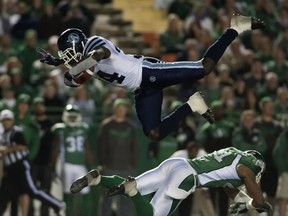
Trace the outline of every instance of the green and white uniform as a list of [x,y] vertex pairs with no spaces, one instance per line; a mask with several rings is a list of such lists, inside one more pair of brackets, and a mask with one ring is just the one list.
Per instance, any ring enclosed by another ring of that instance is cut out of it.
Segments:
[[[77,126],[73,127],[69,127],[63,123],[56,123],[52,128],[52,132],[59,137],[61,156],[64,163],[63,171],[64,193],[70,193],[70,186],[76,178],[87,173],[85,154],[84,150],[84,146],[85,140],[88,135],[89,126],[86,123],[82,122],[77,124]],[[88,193],[90,188],[86,188],[81,191],[81,193]]]
[[262,168],[263,164],[252,155],[232,147],[221,150],[216,151],[200,158],[197,158],[193,160],[188,160],[188,161],[197,173],[197,177],[199,181],[199,187],[209,187],[213,188],[218,187],[225,187],[236,188],[242,185],[243,183],[237,173],[236,167],[241,164],[249,168],[257,175],[264,167]]
[[224,187],[237,188],[243,184],[243,182],[237,174],[237,166],[244,165],[250,168],[254,172],[257,177],[264,169],[264,163],[252,155],[232,147],[229,147],[192,160],[180,158],[173,158],[166,160],[154,169],[146,172],[136,178],[137,188],[141,195],[145,195],[151,193],[156,192],[151,202],[154,210],[154,216],[161,216],[170,215],[176,208],[182,200],[186,198],[189,194],[193,193],[196,187]]

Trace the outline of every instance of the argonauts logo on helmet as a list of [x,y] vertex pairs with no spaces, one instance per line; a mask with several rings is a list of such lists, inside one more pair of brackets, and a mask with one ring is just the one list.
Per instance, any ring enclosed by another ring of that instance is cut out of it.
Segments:
[[72,33],[68,35],[68,41],[72,43],[74,40],[74,43],[76,43],[80,40],[79,35],[75,33]]
[[149,79],[150,82],[155,82],[156,81],[156,77],[154,76],[150,76]]

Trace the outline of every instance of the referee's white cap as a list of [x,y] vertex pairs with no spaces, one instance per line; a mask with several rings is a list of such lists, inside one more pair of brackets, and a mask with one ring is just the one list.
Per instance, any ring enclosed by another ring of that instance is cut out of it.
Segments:
[[5,109],[1,111],[0,116],[0,121],[7,119],[14,120],[14,115],[12,111],[8,109]]

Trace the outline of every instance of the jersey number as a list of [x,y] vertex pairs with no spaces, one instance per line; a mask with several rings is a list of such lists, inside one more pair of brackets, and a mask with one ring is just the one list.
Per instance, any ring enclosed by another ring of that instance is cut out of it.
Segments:
[[222,151],[222,152],[213,153],[213,156],[215,159],[216,160],[219,162],[222,162],[223,158],[231,154],[230,152],[226,152]]
[[66,142],[67,148],[66,146],[66,151],[71,153],[72,152],[83,152],[83,150],[84,138],[81,136],[77,136],[79,137],[67,137]]
[[100,78],[108,82],[113,83],[115,81],[119,84],[120,84],[124,81],[125,77],[126,76],[120,75],[119,77],[119,74],[115,72],[113,74],[109,74],[101,71],[98,71],[97,74]]

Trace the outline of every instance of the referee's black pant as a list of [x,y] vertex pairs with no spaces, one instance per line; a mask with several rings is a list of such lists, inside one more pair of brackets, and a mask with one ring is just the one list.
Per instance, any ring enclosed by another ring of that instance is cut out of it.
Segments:
[[8,167],[4,168],[4,175],[2,179],[2,184],[0,190],[0,215],[3,215],[6,209],[9,202],[16,199],[19,195],[26,194],[38,200],[54,209],[57,213],[63,206],[62,202],[36,187],[31,175],[30,164],[28,160],[24,159]]

